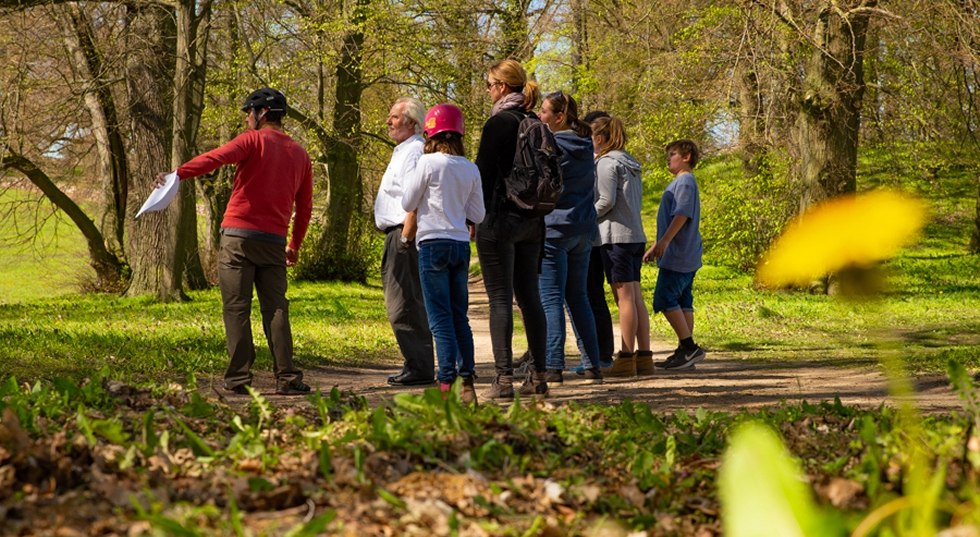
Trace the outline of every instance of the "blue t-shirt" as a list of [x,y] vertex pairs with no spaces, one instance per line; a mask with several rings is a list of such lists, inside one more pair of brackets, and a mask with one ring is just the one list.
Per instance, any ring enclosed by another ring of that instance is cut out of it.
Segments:
[[700,216],[700,205],[699,190],[693,174],[688,171],[677,176],[666,188],[660,203],[657,216],[657,241],[661,239],[675,216],[682,215],[689,218],[672,240],[658,263],[658,267],[678,272],[694,272],[702,266],[702,242],[699,230]]

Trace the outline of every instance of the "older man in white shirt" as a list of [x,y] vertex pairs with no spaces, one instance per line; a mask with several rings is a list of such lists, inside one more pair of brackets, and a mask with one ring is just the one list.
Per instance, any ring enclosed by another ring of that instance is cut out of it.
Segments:
[[434,382],[434,365],[433,342],[426,315],[418,268],[418,256],[414,241],[417,227],[415,212],[407,213],[402,208],[403,185],[415,172],[417,161],[422,156],[424,143],[422,136],[425,107],[415,98],[400,98],[391,107],[387,120],[388,134],[397,144],[382,179],[374,207],[376,227],[386,233],[381,269],[387,315],[404,360],[403,370],[399,373],[388,377],[388,383],[397,386],[427,385]]

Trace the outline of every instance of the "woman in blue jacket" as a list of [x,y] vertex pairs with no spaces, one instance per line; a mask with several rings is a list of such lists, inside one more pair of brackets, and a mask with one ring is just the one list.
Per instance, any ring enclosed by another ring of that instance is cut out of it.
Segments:
[[581,340],[583,356],[582,363],[586,365],[585,378],[599,383],[603,379],[599,369],[599,351],[594,318],[587,294],[587,275],[592,244],[597,232],[597,219],[594,203],[595,175],[591,129],[586,123],[578,118],[577,104],[571,96],[560,91],[545,95],[539,117],[551,130],[562,153],[560,160],[564,188],[554,211],[545,216],[546,230],[543,261],[539,281],[540,292],[548,326],[546,355],[547,383],[563,383],[565,334],[564,308],[567,304],[575,330]]

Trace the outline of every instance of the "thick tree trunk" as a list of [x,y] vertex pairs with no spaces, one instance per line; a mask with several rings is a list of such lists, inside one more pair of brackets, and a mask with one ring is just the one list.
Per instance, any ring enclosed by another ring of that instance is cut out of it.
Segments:
[[355,29],[345,36],[337,69],[336,98],[333,121],[337,140],[325,149],[329,173],[329,191],[323,230],[317,239],[314,253],[296,274],[303,279],[356,281],[366,281],[368,269],[366,257],[362,247],[363,221],[363,188],[358,158],[359,136],[361,128],[360,102],[363,88],[361,64],[364,36],[359,24],[371,0],[357,0],[353,20]]
[[[147,5],[142,7],[130,7],[127,34],[129,56],[126,63],[130,145],[127,153],[131,175],[130,194],[137,207],[150,193],[154,176],[170,166],[172,152],[173,54],[176,31],[173,14],[160,6]],[[132,268],[132,275],[127,294],[131,296],[151,294],[163,301],[185,300],[181,287],[181,264],[176,262],[176,248],[180,211],[171,209],[147,214],[131,223],[127,235],[128,255]],[[190,185],[182,185],[181,190],[188,190]]]
[[[200,3],[200,13],[195,12],[196,1],[191,0],[180,0],[176,5],[176,49],[174,73],[173,106],[173,143],[171,151],[171,168],[175,168],[193,157],[203,108],[204,88],[206,80],[206,52],[208,28],[211,12],[211,4],[209,0]],[[197,227],[196,196],[195,189],[189,187],[180,189],[178,200],[178,218],[175,272],[183,277],[190,289],[205,289],[210,285],[205,275],[199,253]]]
[[0,157],[0,170],[12,168],[21,172],[57,207],[69,217],[81,232],[87,243],[91,265],[95,271],[97,280],[96,284],[99,289],[111,289],[118,288],[122,281],[122,270],[123,264],[119,258],[105,247],[104,237],[95,224],[71,198],[57,187],[53,181],[45,173],[26,157],[12,152],[8,152]]
[[850,2],[855,9],[859,3],[862,9],[845,12],[846,6],[828,3],[820,11],[813,39],[814,48],[807,63],[796,132],[796,143],[801,155],[798,172],[804,187],[801,203],[802,209],[831,196],[856,191],[856,170],[862,102],[865,88],[863,66],[865,42],[870,16],[869,9],[875,7],[876,1],[866,0],[862,2]]

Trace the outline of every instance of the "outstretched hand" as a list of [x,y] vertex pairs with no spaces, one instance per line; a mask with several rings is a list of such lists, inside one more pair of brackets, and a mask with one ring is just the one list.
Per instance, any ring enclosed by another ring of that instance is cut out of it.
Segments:
[[160,172],[155,178],[153,182],[154,188],[159,188],[166,183],[166,177],[168,174],[168,172]]

